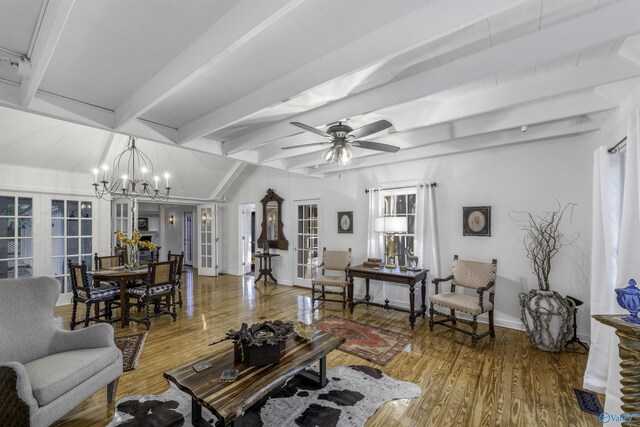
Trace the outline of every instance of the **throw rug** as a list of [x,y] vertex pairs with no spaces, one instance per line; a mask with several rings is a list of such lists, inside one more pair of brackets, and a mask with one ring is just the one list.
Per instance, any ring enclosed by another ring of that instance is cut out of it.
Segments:
[[[377,409],[390,400],[415,398],[421,394],[421,390],[416,384],[395,380],[385,375],[378,369],[365,366],[339,366],[327,372],[328,384],[323,388],[296,377],[251,407],[242,417],[242,425],[252,427],[308,426],[335,427],[362,426]],[[127,397],[117,402],[115,414],[108,427],[122,426],[131,427],[164,426],[191,426],[191,398],[171,383],[169,389],[161,395],[143,395]],[[213,424],[218,420],[204,407],[201,414],[205,420]]]
[[115,345],[121,350],[123,357],[123,372],[130,371],[136,368],[147,336],[147,332],[115,338]]
[[343,336],[347,341],[337,349],[362,358],[384,367],[395,355],[403,350],[412,340],[411,336],[387,330],[356,322],[335,316],[327,316],[312,325],[317,329]]

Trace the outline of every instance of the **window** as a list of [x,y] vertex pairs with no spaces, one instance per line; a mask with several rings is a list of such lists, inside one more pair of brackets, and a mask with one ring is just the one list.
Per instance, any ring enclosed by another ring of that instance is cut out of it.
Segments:
[[51,258],[52,262],[52,274],[60,283],[61,294],[71,292],[71,287],[67,264],[69,260],[74,263],[84,261],[90,270],[92,266],[92,253],[93,225],[92,202],[68,200],[52,200],[51,208],[52,238]]
[[380,190],[383,197],[383,212],[384,216],[401,217],[407,217],[408,232],[393,235],[396,257],[396,266],[406,266],[406,252],[407,248],[414,252],[415,221],[416,209],[416,192],[415,187],[395,190]]
[[32,198],[11,196],[0,196],[0,279],[5,278],[28,277],[33,275],[33,203]]

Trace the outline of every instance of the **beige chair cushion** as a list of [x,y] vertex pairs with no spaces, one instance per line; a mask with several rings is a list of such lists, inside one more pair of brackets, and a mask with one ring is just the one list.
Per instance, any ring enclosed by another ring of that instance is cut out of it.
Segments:
[[347,282],[344,276],[339,277],[337,276],[320,276],[312,280],[312,286],[322,286],[339,287],[343,288],[347,286]]
[[463,312],[472,315],[480,315],[481,313],[489,311],[493,309],[493,305],[490,301],[486,300],[483,301],[483,306],[484,310],[481,310],[478,301],[478,297],[463,294],[453,293],[443,293],[430,296],[430,302],[436,305]]
[[[487,286],[491,282],[495,282],[496,278],[496,265],[492,263],[488,263],[463,260],[454,260],[453,267],[453,285],[476,289]],[[494,293],[494,287],[489,291]]]
[[344,271],[350,265],[351,259],[351,255],[350,251],[337,251],[325,250],[323,256],[324,270],[333,270]]

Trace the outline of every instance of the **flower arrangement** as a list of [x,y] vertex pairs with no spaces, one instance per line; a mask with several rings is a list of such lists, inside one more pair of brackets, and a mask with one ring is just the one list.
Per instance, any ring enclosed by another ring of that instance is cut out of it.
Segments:
[[141,240],[141,234],[139,230],[135,229],[131,238],[129,238],[123,233],[119,231],[115,233],[117,238],[122,245],[131,246],[136,246],[140,249],[145,249],[153,251],[157,250],[157,246],[150,241],[145,241]]
[[145,241],[141,240],[141,234],[138,229],[134,229],[132,237],[128,238],[125,234],[119,231],[115,233],[118,240],[122,245],[127,247],[127,253],[128,259],[126,263],[129,268],[133,269],[138,267],[138,253],[139,249],[147,249],[151,251],[157,250],[157,246],[153,243],[149,241]]

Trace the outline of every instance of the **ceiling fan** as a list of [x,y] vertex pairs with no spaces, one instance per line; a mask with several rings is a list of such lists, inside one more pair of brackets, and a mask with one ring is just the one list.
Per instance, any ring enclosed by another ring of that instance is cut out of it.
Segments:
[[365,125],[355,130],[349,126],[339,122],[331,126],[325,131],[320,130],[311,126],[298,122],[289,122],[293,125],[305,130],[331,139],[327,141],[284,147],[281,149],[290,149],[327,144],[332,144],[330,148],[323,153],[324,160],[328,162],[337,162],[341,164],[347,163],[352,157],[350,146],[366,149],[384,152],[397,152],[401,148],[392,145],[362,140],[360,138],[379,132],[392,126],[390,122],[386,120],[381,120]]

